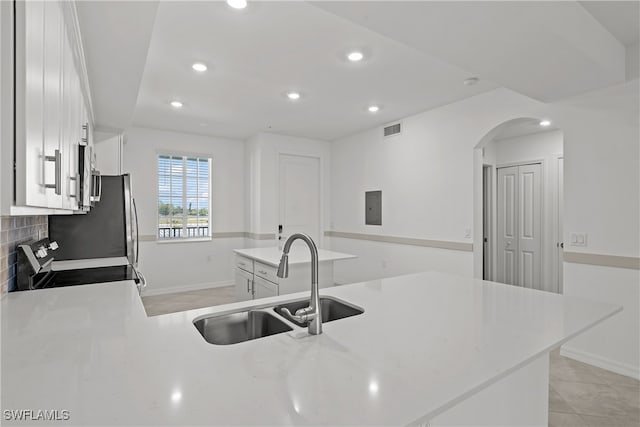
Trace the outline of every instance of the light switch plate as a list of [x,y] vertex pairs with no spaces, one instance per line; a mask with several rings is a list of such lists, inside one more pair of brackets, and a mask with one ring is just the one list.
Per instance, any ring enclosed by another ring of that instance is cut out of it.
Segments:
[[569,241],[570,246],[577,246],[586,247],[587,245],[588,237],[587,233],[578,233],[572,232],[569,237],[570,237]]

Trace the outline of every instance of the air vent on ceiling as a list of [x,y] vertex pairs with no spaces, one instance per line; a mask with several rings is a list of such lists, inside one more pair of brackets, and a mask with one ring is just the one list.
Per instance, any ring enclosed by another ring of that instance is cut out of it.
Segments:
[[384,127],[384,137],[387,137],[399,134],[401,133],[401,123],[397,123]]

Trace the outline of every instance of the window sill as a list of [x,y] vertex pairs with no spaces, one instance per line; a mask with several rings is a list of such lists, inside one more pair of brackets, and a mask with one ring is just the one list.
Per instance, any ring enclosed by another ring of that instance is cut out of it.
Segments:
[[184,243],[208,242],[212,241],[212,237],[208,236],[210,237],[187,238],[180,238],[162,239],[158,239],[157,238],[156,243],[161,244]]

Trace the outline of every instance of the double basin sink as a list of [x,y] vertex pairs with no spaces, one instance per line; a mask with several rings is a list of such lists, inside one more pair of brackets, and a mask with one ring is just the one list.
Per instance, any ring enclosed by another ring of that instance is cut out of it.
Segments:
[[[207,342],[218,345],[225,345],[239,343],[281,333],[292,331],[291,325],[295,325],[301,328],[307,327],[307,323],[297,322],[289,319],[285,322],[281,313],[283,308],[287,308],[292,313],[309,305],[309,298],[262,309],[253,309],[226,314],[201,318],[194,321],[194,326]],[[331,297],[320,297],[320,305],[323,323],[329,322],[361,314],[365,311],[355,306]]]

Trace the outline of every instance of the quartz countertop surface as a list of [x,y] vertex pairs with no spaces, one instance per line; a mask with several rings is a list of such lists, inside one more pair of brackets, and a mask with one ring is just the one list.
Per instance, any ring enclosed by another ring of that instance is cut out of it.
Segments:
[[228,346],[213,345],[204,341],[191,322],[196,318],[256,306],[264,307],[308,296],[306,292],[152,317],[147,317],[133,281],[10,293],[0,302],[2,321],[2,409],[48,409],[69,410],[70,419],[54,425],[375,425],[404,425],[436,415],[621,310],[617,306],[436,272],[428,272],[324,289],[320,292],[364,308],[364,314],[323,324],[324,334],[312,336],[302,329]]
[[[261,248],[241,249],[234,249],[235,253],[255,260],[271,266],[277,267],[282,255],[282,249],[277,247],[265,247]],[[310,252],[306,245],[296,241],[292,246],[289,255],[289,265],[296,264],[310,263],[311,259]],[[318,261],[323,262],[357,258],[355,255],[348,254],[321,249],[318,249]]]

